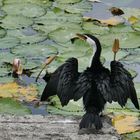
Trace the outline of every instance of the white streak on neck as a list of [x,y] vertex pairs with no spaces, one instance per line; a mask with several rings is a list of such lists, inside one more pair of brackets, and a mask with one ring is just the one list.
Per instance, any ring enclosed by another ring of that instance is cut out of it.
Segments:
[[95,41],[90,38],[87,36],[86,35],[87,39],[88,40],[86,40],[92,48],[93,50],[93,52],[89,62],[89,67],[90,67],[92,63],[93,57],[94,56],[97,49],[97,47]]

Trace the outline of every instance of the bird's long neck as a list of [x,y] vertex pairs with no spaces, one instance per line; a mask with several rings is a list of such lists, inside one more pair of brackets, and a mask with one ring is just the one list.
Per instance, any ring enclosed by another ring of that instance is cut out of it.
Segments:
[[[100,66],[101,66],[100,56],[101,54],[101,45],[99,41],[97,39],[94,44],[93,42],[91,45],[91,46],[93,49],[93,54],[91,58],[90,68],[91,67],[92,68],[96,68]],[[95,48],[97,49],[94,49]],[[94,50],[95,50],[95,51],[94,52]]]

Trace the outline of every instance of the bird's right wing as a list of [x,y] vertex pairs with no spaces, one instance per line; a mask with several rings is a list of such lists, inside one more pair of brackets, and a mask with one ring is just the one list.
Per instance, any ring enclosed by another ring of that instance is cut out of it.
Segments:
[[74,84],[77,79],[79,75],[78,70],[78,62],[76,58],[69,58],[63,65],[63,67],[60,74],[58,83],[57,88],[57,94],[61,102],[62,106],[67,105],[69,101],[69,100],[73,99],[74,96],[73,91]]

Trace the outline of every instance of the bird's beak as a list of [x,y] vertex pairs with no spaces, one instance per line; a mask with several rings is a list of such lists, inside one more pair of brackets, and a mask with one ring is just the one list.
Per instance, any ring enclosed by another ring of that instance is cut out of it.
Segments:
[[87,39],[85,35],[79,34],[77,32],[76,36],[80,39],[85,40]]

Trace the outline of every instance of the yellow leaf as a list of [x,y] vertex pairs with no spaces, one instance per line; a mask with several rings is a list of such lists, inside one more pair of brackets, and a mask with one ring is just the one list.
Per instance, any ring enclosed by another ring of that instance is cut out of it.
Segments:
[[5,98],[10,97],[14,98],[18,100],[22,100],[31,101],[37,98],[37,89],[35,87],[31,86],[23,87],[14,82],[12,83],[4,84],[0,84],[0,97]]
[[114,25],[112,26],[117,25],[125,22],[124,21],[122,18],[118,17],[111,17],[111,18],[105,20],[101,20],[99,21],[103,24],[112,25]]
[[133,24],[137,23],[139,19],[137,17],[133,16],[132,16],[128,18],[128,21],[132,24]]
[[115,116],[112,120],[114,126],[119,134],[122,134],[134,132],[140,130],[140,126],[137,125],[138,119],[137,117],[133,116],[117,115],[119,116]]

